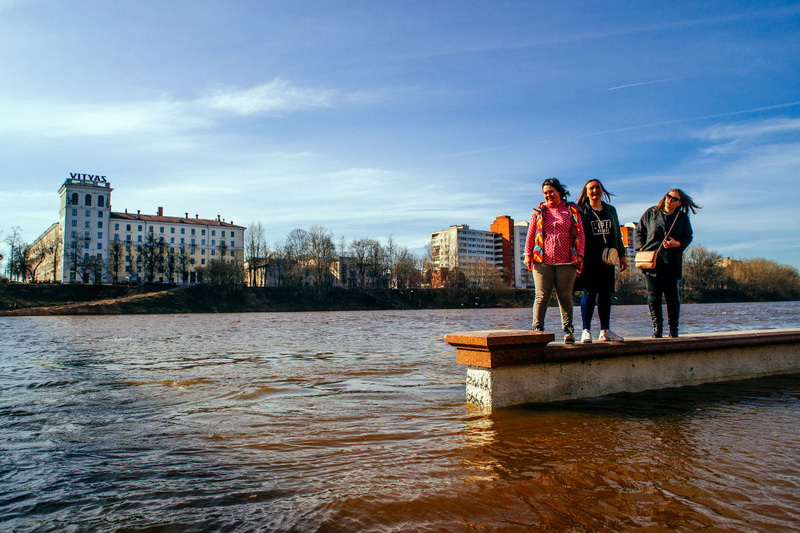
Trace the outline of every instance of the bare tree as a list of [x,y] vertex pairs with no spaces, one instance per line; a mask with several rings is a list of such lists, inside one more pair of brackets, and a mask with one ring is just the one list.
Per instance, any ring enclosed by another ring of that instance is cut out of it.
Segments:
[[155,280],[155,276],[157,272],[163,273],[164,267],[164,258],[166,245],[163,237],[155,237],[153,233],[149,232],[141,248],[140,255],[142,262],[142,267],[146,277],[146,280],[151,282]]
[[356,272],[356,276],[359,287],[364,288],[368,287],[369,276],[371,268],[371,253],[376,241],[369,238],[361,238],[350,242],[350,251]]
[[295,229],[290,232],[279,253],[279,257],[285,260],[286,272],[284,272],[284,278],[286,282],[291,285],[307,285],[309,276],[310,240],[308,232],[302,229]]
[[702,246],[696,245],[691,247],[685,255],[683,267],[684,289],[688,299],[700,300],[710,295],[711,291],[721,289],[726,284],[724,267],[720,264],[721,256],[717,253],[709,250]]
[[189,254],[183,242],[178,250],[177,257],[178,270],[180,277],[181,283],[187,283],[189,280],[189,267],[190,261]]
[[269,251],[265,235],[264,228],[261,222],[251,222],[245,232],[245,260],[248,266],[248,283],[252,286],[266,286],[266,265],[269,258]]
[[101,257],[93,256],[83,258],[82,266],[84,281],[86,283],[91,283],[98,284],[102,283],[104,266],[105,266]]
[[319,225],[313,225],[307,233],[308,239],[308,262],[312,275],[314,287],[319,290],[325,287],[330,287],[332,280],[331,267],[334,262],[335,245],[333,239],[333,234],[323,226]]
[[39,269],[49,258],[43,241],[40,241],[31,245],[27,246],[23,251],[24,260],[21,266],[24,268],[24,273],[23,278],[26,280],[32,281],[36,280]]
[[395,288],[413,288],[418,287],[422,277],[419,266],[420,261],[405,247],[399,247],[392,267]]
[[178,263],[177,253],[178,253],[174,247],[168,246],[166,250],[164,261],[164,267],[167,280],[171,283],[175,283],[175,275],[177,271],[177,261]]
[[46,251],[52,259],[53,263],[53,282],[58,281],[58,271],[61,260],[63,237],[61,228],[59,227],[45,242],[45,247]]
[[25,281],[28,271],[26,252],[29,246],[22,239],[21,228],[17,226],[11,228],[11,234],[6,237],[3,241],[9,246],[9,255],[6,267],[6,273],[11,280]]
[[108,267],[108,271],[113,283],[118,283],[120,271],[123,265],[124,255],[125,252],[124,245],[117,237],[111,242],[109,248]]
[[503,286],[502,273],[495,265],[484,259],[467,262],[461,267],[469,286],[477,288],[486,289],[497,288]]

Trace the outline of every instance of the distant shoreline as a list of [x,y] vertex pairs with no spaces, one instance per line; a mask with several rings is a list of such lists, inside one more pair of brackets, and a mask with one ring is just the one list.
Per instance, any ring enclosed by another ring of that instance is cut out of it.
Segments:
[[532,305],[534,291],[507,289],[331,289],[320,291],[310,288],[278,287],[274,288],[226,287],[201,285],[177,287],[151,286],[108,286],[56,284],[5,284],[0,287],[0,316],[105,315],[132,314],[265,312],[410,309],[526,307]]
[[[325,311],[415,309],[516,308],[531,307],[535,292],[531,289],[332,289],[319,291],[313,288],[293,287],[232,287],[201,285],[179,287],[155,285],[92,285],[0,283],[0,316],[114,315],[129,314],[162,314]],[[629,295],[624,298],[617,294],[614,305],[639,305],[647,303],[642,295]],[[727,298],[718,298],[711,300],[685,303],[728,303],[765,300],[747,300]]]

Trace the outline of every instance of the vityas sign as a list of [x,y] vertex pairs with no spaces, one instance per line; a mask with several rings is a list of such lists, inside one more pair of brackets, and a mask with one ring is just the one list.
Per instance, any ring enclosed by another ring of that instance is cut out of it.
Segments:
[[89,174],[74,173],[70,173],[70,178],[75,179],[87,181],[100,182],[107,182],[106,176],[93,175]]

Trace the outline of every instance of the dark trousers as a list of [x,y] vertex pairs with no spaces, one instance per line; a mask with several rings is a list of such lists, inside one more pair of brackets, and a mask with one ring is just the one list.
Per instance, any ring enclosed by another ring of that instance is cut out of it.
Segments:
[[671,331],[677,332],[678,328],[680,311],[680,305],[678,287],[678,280],[668,274],[662,270],[659,270],[656,276],[645,275],[646,286],[648,295],[647,299],[654,325],[659,327],[662,323],[662,294],[667,306],[668,324]]

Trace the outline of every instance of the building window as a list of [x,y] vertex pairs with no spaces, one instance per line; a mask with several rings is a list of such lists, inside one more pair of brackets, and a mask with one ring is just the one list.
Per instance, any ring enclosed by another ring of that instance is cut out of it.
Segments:
[[98,228],[103,228],[103,223],[102,221],[98,221]]
[[164,233],[164,227],[162,227],[164,226],[160,227],[160,233]]
[[180,230],[180,234],[183,234],[181,235],[185,234],[185,228],[181,228]]
[[97,245],[97,249],[102,249],[102,243],[98,243]]
[[104,212],[102,211],[97,211],[97,214],[98,218],[103,218],[104,214]]
[[114,234],[114,239],[115,241],[119,241],[119,234],[114,233],[116,234]]
[[71,196],[71,199],[70,204],[73,205],[78,205],[78,198],[79,198],[77,193],[73,193]]
[[100,195],[99,197],[98,195],[98,207],[105,207],[105,201],[104,196]]
[[126,231],[131,231],[131,226],[132,225],[128,224],[126,226]]
[[221,232],[221,237],[225,237],[225,232],[223,229]]
[[216,230],[211,230],[211,235],[214,236],[216,235]]
[[77,220],[72,219],[74,220],[71,221],[71,225],[74,227],[78,226],[77,225]]
[[72,216],[77,216],[77,209],[72,209]]
[[97,238],[100,239],[104,238],[103,237],[103,233],[102,232],[98,232],[97,234]]
[[139,241],[137,242],[142,242],[143,240],[142,236],[140,234],[137,239]]
[[204,265],[205,264],[205,260],[203,257],[201,260],[201,265]]
[[231,243],[230,244],[231,248],[234,248],[235,246],[235,244],[233,240],[229,242]]
[[142,229],[142,225],[138,225],[138,231],[140,231],[141,232],[143,228]]
[[90,206],[92,205],[92,198],[90,194],[86,194],[85,197],[85,206],[89,207]]
[[211,255],[215,255],[216,250],[214,249],[211,250]]
[[206,244],[206,240],[204,239],[201,240],[201,245],[205,245]]
[[173,237],[170,238],[170,243],[173,244],[174,244],[175,240],[175,238]]
[[201,249],[201,255],[205,255],[205,249]]
[[180,238],[180,244],[185,244],[185,240],[184,238]]
[[206,230],[204,229],[201,230],[201,235],[205,236],[206,234]]
[[91,211],[87,210],[85,212],[85,216],[88,217],[92,216],[91,215]]
[[212,239],[211,241],[211,245],[214,246],[216,245],[216,243],[215,239]]
[[117,232],[119,229],[119,224],[117,223],[115,223],[114,228]]

